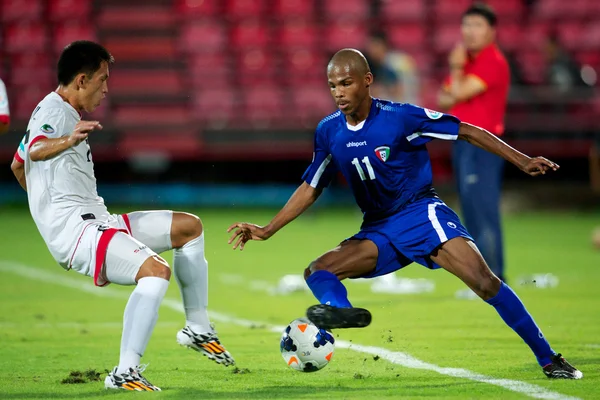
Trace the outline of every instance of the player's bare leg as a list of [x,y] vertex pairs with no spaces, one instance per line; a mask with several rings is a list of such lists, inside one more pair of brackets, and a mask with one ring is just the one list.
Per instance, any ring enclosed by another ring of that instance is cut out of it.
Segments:
[[307,311],[307,317],[317,326],[324,329],[363,327],[368,326],[372,319],[371,314],[368,310],[360,308],[353,308],[347,298],[347,290],[340,281],[344,279],[362,276],[374,270],[377,262],[378,250],[376,245],[370,240],[347,240],[334,249],[324,254],[311,263],[305,271],[305,278],[314,295],[322,303],[311,307]]
[[[113,369],[105,379],[105,388],[110,389],[120,389],[134,391],[160,391],[160,388],[153,385],[141,375],[145,368],[140,362],[142,356],[147,346],[158,317],[158,309],[167,289],[171,273],[168,265],[164,259],[156,255],[146,259],[135,276],[136,287],[130,297],[125,309],[119,365]],[[107,276],[111,278],[110,265],[107,265]],[[116,278],[114,283],[126,284],[129,282],[118,282]]]
[[567,362],[561,355],[554,352],[531,316],[519,298],[509,287],[493,274],[473,242],[462,237],[458,237],[448,241],[432,253],[431,258],[434,262],[459,278],[481,298],[494,307],[506,324],[512,328],[530,347],[547,377],[552,378],[579,379],[584,375]]
[[208,264],[205,257],[203,227],[200,219],[195,215],[179,212],[174,212],[171,227],[171,239],[174,250],[174,270],[176,279],[181,291],[186,317],[186,326],[176,334],[178,343],[199,352],[218,363],[227,366],[234,364],[234,360],[230,354],[221,344],[219,339],[210,322],[207,311],[208,299]]

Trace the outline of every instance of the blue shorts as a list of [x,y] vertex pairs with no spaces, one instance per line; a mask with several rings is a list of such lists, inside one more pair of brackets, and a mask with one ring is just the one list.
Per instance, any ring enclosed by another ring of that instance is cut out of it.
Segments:
[[360,232],[348,239],[369,240],[375,243],[378,248],[378,258],[375,270],[359,278],[370,278],[388,274],[400,269],[414,262],[418,263],[431,269],[441,268],[430,259],[430,254],[442,244],[456,237],[462,237],[473,240],[454,211],[438,198],[424,198],[408,205],[398,213],[382,220],[371,223],[363,223]]

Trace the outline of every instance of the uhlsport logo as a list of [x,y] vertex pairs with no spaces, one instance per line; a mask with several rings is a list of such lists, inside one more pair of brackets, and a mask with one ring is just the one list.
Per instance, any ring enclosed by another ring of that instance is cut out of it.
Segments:
[[390,152],[390,148],[387,146],[380,146],[375,149],[375,153],[378,159],[379,159],[383,162],[385,162],[388,160]]
[[443,114],[440,112],[424,108],[424,110],[426,114],[429,118],[434,120],[437,119],[441,118]]
[[347,148],[354,147],[359,147],[368,145],[366,139],[365,141],[357,142],[348,142],[347,144]]

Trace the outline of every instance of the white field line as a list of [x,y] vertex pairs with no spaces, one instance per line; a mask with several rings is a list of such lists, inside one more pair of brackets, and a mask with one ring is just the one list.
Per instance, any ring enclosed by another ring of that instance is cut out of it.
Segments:
[[[498,379],[460,368],[443,367],[420,360],[403,352],[392,351],[378,347],[361,345],[342,340],[336,340],[336,347],[348,349],[359,352],[378,356],[392,363],[408,368],[432,371],[443,375],[485,383],[493,385],[534,398],[543,399],[568,400],[579,400],[579,398],[561,394],[536,385],[520,381],[505,379]],[[93,286],[90,281],[84,281],[67,276],[63,273],[53,273],[37,268],[13,262],[0,260],[0,271],[16,274],[34,280],[56,284],[94,294],[103,297],[109,297],[123,299],[128,298],[128,293],[108,287],[100,288]],[[285,327],[260,322],[237,318],[229,315],[211,311],[210,315],[213,320],[245,327],[260,327],[272,332],[281,333]],[[165,298],[162,305],[183,313],[183,307],[181,301]]]
[[[0,322],[0,329],[5,328],[21,328],[52,329],[112,329],[116,328],[121,329],[123,324],[122,320],[112,322],[101,322],[97,323],[91,322],[60,322],[52,323],[48,322],[46,323],[42,322],[38,323],[24,323]],[[155,326],[167,328],[181,328],[184,326],[183,322],[159,322]]]

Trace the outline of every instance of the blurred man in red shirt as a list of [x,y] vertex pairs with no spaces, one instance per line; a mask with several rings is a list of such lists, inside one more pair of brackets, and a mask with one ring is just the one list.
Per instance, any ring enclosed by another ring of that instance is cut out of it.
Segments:
[[[482,127],[499,136],[504,133],[504,119],[510,80],[510,72],[508,64],[495,42],[497,18],[493,10],[484,4],[474,4],[463,13],[461,26],[462,42],[454,48],[449,57],[450,74],[439,93],[439,106],[463,121]],[[491,268],[500,279],[504,280],[504,260],[500,214],[501,185],[503,169],[503,159],[465,142],[457,141],[454,146],[453,159],[464,222]]]

